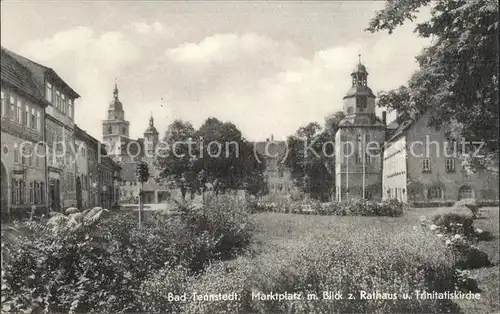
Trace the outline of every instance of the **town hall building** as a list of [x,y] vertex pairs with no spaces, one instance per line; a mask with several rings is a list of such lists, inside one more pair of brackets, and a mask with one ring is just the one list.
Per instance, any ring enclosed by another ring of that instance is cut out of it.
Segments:
[[437,130],[429,126],[430,111],[414,116],[407,121],[400,121],[399,117],[387,125],[385,110],[380,119],[375,112],[375,96],[367,83],[368,73],[365,66],[360,62],[351,73],[352,85],[343,99],[346,116],[340,123],[335,138],[335,174],[336,178],[335,199],[341,201],[353,197],[376,200],[396,199],[403,202],[454,201],[469,198],[481,200],[498,200],[498,175],[492,171],[482,171],[471,173],[461,165],[460,155],[457,151],[449,152],[445,129]]

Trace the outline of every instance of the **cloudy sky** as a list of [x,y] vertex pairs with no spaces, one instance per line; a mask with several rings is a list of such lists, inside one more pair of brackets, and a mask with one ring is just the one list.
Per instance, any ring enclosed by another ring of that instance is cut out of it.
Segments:
[[323,122],[326,115],[342,109],[342,98],[350,85],[350,72],[357,62],[359,53],[369,72],[368,83],[375,93],[403,85],[417,67],[414,57],[429,43],[413,34],[414,25],[408,24],[391,35],[384,33],[372,34],[364,31],[375,12],[383,7],[383,1],[309,2],[234,2],[224,1],[202,2],[117,2],[1,1],[1,42],[3,46],[54,69],[82,96],[76,103],[76,123],[98,138],[102,138],[101,121],[106,118],[108,104],[112,97],[112,88],[116,77],[127,120],[131,123],[131,136],[139,138],[147,127],[149,115],[153,113],[158,130],[162,134],[173,119],[181,118],[199,126],[208,116],[235,123],[249,140],[263,140],[273,133],[276,140],[295,132],[298,127],[312,121]]

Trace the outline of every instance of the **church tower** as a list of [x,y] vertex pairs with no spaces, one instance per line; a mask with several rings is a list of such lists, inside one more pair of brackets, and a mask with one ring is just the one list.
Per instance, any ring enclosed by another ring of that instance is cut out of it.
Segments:
[[102,124],[103,126],[102,133],[103,131],[103,142],[106,146],[108,151],[108,155],[110,155],[117,161],[121,161],[122,149],[122,145],[129,140],[129,121],[125,120],[124,112],[122,103],[119,99],[119,93],[116,81],[113,92],[113,97],[110,103],[109,103],[107,120],[104,120]]
[[154,120],[152,114],[151,115],[149,121],[149,125],[144,134],[145,151],[151,156],[153,156],[155,152],[155,150],[159,140],[159,133],[155,127],[154,124]]
[[385,137],[385,124],[375,115],[375,96],[368,86],[368,72],[360,60],[351,73],[351,81],[352,85],[343,98],[345,117],[339,124],[335,140],[335,153],[336,197],[338,201],[353,197],[369,199],[382,199],[382,166],[381,151]]

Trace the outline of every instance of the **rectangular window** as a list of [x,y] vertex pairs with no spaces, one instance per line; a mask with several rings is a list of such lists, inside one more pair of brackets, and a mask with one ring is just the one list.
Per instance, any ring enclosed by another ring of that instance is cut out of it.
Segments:
[[428,190],[428,199],[442,199],[443,193],[442,194],[442,189],[439,187],[433,187]]
[[41,182],[40,185],[40,202],[43,203],[45,199],[45,187],[44,182]]
[[35,155],[32,150],[30,155],[29,153],[28,155],[28,151],[27,154],[26,158],[27,160],[28,166],[32,167],[33,165],[33,160],[35,156]]
[[16,119],[16,115],[15,98],[12,96],[11,95],[9,99],[10,101],[10,115],[11,119],[15,121]]
[[57,89],[56,92],[56,100],[55,98],[56,108],[59,110],[61,110],[61,96],[59,91]]
[[38,132],[41,132],[42,125],[41,122],[41,112],[38,110],[36,113],[36,128]]
[[25,204],[26,196],[25,183],[22,179],[19,184],[19,204]]
[[34,183],[33,194],[34,192],[34,204],[38,204],[39,202],[39,184],[36,180]]
[[445,161],[445,166],[446,172],[455,172],[455,159],[453,158],[446,158]]
[[61,93],[61,109],[63,113],[66,113],[67,109],[66,111],[66,101],[65,94]]
[[6,103],[4,91],[2,89],[1,94],[1,115],[2,117],[6,115]]
[[14,204],[18,204],[18,191],[19,187],[18,182],[17,180],[12,179],[12,191],[11,195],[12,203]]
[[360,163],[362,162],[361,157],[357,152],[355,155],[355,161],[356,163]]
[[22,124],[22,104],[20,99],[18,99],[17,102],[17,110],[16,119],[17,123]]
[[52,85],[48,82],[46,83],[45,96],[47,101],[51,103],[52,103],[52,95],[53,97],[52,90]]
[[430,158],[426,158],[422,160],[422,172],[430,172],[431,170],[431,162]]
[[369,143],[370,141],[370,135],[371,134],[367,133],[365,135],[365,143]]
[[27,165],[28,161],[27,163],[27,152],[24,146],[23,149],[21,151],[21,164],[23,165]]
[[35,183],[31,182],[29,184],[29,204],[33,204],[34,202],[34,184]]
[[14,150],[14,161],[15,163],[19,163],[19,149],[17,148],[15,149]]
[[35,108],[31,108],[31,119],[30,123],[31,123],[30,127],[33,129],[38,130],[37,120],[36,116],[36,112]]
[[23,125],[29,128],[30,126],[31,128],[30,121],[30,109],[28,104],[25,104],[25,109],[23,119]]
[[73,99],[69,99],[68,102],[68,116],[71,118],[73,118],[73,101],[74,101]]

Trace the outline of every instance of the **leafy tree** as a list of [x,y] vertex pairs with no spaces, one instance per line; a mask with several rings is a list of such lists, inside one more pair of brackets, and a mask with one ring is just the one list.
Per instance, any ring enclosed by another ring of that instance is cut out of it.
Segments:
[[[192,125],[188,122],[180,120],[174,120],[168,127],[163,141],[168,145],[165,147],[160,147],[158,156],[154,163],[162,170],[160,176],[174,182],[181,190],[182,197],[185,198],[188,187],[192,184],[192,176],[188,174],[192,163],[189,153],[189,144],[194,137],[195,130]],[[195,155],[196,151],[191,154]]]
[[297,185],[300,190],[314,198],[324,200],[328,200],[331,194],[332,188],[335,184],[334,164],[334,160],[333,156],[334,152],[334,135],[342,116],[341,112],[328,116],[325,120],[325,128],[322,129],[318,123],[314,122],[298,129],[296,133],[288,138],[288,143],[290,152],[286,162],[287,167],[291,170],[292,176]]
[[486,158],[468,158],[473,168],[489,167],[498,161],[498,130],[499,124],[498,85],[498,43],[499,9],[498,2],[493,0],[388,0],[384,9],[378,12],[370,22],[368,30],[372,32],[386,30],[390,33],[405,22],[415,20],[419,9],[426,6],[431,6],[431,16],[429,20],[417,24],[415,31],[422,37],[432,39],[432,43],[416,58],[420,68],[410,79],[407,85],[396,89],[379,94],[379,105],[401,112],[400,120],[408,119],[431,108],[433,112],[430,125],[438,129],[443,126],[450,130],[449,135],[452,139],[464,138],[468,141],[482,141],[486,143],[485,150]]
[[216,194],[224,191],[228,189],[244,189],[253,194],[258,193],[265,185],[263,174],[264,166],[259,164],[253,153],[253,147],[242,135],[238,128],[233,123],[227,122],[222,122],[215,118],[208,118],[196,133],[196,138],[202,141],[205,150],[195,162],[194,168],[197,173],[203,171],[205,182],[211,183]]
[[253,147],[243,138],[241,133],[235,125],[229,122],[222,122],[215,118],[209,118],[196,132],[190,123],[177,120],[170,125],[166,133],[165,140],[169,147],[160,153],[161,157],[157,159],[157,165],[163,170],[162,177],[171,177],[181,189],[182,195],[184,199],[188,190],[192,197],[198,192],[205,193],[209,184],[216,194],[223,192],[227,189],[244,189],[253,194],[264,188],[265,184],[262,174],[264,165],[259,164],[253,154]]
[[330,135],[334,137],[338,129],[338,126],[341,121],[345,118],[345,113],[342,111],[338,111],[325,117],[325,131]]

